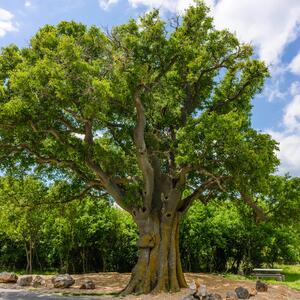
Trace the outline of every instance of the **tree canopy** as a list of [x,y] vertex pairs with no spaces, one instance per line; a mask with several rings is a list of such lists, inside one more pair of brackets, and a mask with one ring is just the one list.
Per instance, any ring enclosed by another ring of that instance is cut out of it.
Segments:
[[74,22],[62,22],[56,26],[45,25],[31,40],[29,48],[19,49],[13,45],[3,49],[1,55],[1,141],[2,163],[16,160],[29,165],[40,163],[70,170],[89,187],[99,187],[105,189],[120,203],[127,200],[140,201],[143,187],[146,192],[153,183],[153,172],[150,161],[155,154],[164,172],[170,172],[175,181],[188,174],[193,186],[200,187],[207,179],[228,177],[238,190],[245,186],[252,188],[254,192],[262,186],[267,174],[273,171],[277,161],[274,155],[275,143],[268,135],[258,133],[250,127],[251,98],[261,89],[268,72],[264,63],[252,58],[252,48],[248,45],[240,44],[235,36],[227,31],[217,31],[213,29],[212,19],[207,16],[207,9],[201,3],[187,11],[181,23],[168,32],[166,24],[155,11],[141,17],[139,21],[131,20],[126,24],[112,28],[112,33],[106,34],[95,27],[90,28]]

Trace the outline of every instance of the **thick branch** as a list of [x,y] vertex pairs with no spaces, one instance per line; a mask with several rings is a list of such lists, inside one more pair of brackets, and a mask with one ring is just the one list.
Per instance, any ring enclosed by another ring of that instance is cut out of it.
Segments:
[[150,210],[151,206],[153,192],[154,182],[154,172],[147,153],[147,150],[144,138],[144,133],[146,125],[146,121],[143,104],[142,104],[139,91],[134,94],[134,98],[137,116],[136,126],[134,132],[134,140],[136,147],[136,152],[138,163],[143,175],[144,185],[144,194],[143,192],[144,200],[144,204],[146,208]]
[[256,219],[257,222],[264,221],[268,220],[267,219],[267,217],[262,208],[257,205],[254,201],[250,195],[244,192],[240,192],[241,196],[244,201],[253,211],[255,215]]
[[[198,172],[210,178],[201,184],[198,188],[196,188],[192,194],[183,199],[182,204],[179,210],[182,212],[186,212],[193,202],[195,200],[201,197],[201,195],[204,191],[208,190],[213,187],[215,188],[217,186],[220,191],[225,192],[226,192],[225,188],[222,185],[221,181],[230,178],[229,176],[220,176],[218,177],[204,169],[199,169]],[[187,167],[182,169],[181,174],[182,177],[186,175],[191,169],[192,168],[187,166]],[[201,202],[205,202],[207,201],[207,197],[203,197]],[[182,180],[180,181],[184,180],[186,179],[180,179]]]
[[201,186],[197,188],[188,196],[182,200],[182,203],[180,208],[179,209],[180,212],[185,213],[189,208],[192,205],[193,201],[200,198],[202,193],[211,186],[215,184],[215,181],[211,178],[201,184]]
[[124,200],[124,196],[122,191],[118,186],[102,169],[92,158],[92,151],[91,147],[92,147],[94,143],[93,139],[92,124],[92,120],[86,120],[85,123],[85,133],[84,140],[87,144],[88,145],[87,150],[87,154],[85,160],[88,167],[95,173],[97,177],[101,182],[102,185],[107,191],[123,209],[129,211],[129,209],[125,204],[123,200]]

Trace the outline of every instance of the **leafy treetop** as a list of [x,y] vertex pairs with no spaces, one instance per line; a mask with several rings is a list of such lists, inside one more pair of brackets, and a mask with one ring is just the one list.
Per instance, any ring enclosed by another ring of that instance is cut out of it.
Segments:
[[64,21],[55,26],[47,25],[40,29],[31,40],[27,48],[19,49],[15,44],[2,49],[0,60],[0,154],[2,167],[14,165],[27,167],[41,165],[50,170],[62,170],[81,185],[80,195],[94,189],[107,192],[124,208],[130,211],[137,206],[149,208],[155,192],[154,186],[158,184],[158,174],[167,176],[177,190],[187,189],[179,205],[180,211],[185,211],[194,199],[200,198],[204,201],[215,194],[227,192],[244,197],[253,208],[257,208],[249,196],[266,189],[269,174],[274,171],[278,162],[273,150],[278,148],[269,135],[260,133],[251,128],[251,99],[261,90],[268,73],[265,63],[253,58],[253,51],[250,45],[240,43],[235,36],[226,30],[216,30],[204,4],[198,1],[195,6],[188,9],[183,17],[167,22],[160,18],[158,10],[154,10],[137,20],[132,19],[126,24],[114,27],[111,32],[105,33],[94,26],[88,28],[83,24]]

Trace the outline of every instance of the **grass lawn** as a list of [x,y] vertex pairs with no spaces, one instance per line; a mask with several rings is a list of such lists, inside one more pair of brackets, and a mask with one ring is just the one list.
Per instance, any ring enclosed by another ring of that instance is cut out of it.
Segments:
[[[266,278],[262,278],[262,280],[270,283],[277,284],[283,284],[295,289],[300,290],[300,265],[280,265],[273,268],[279,268],[283,269],[283,273],[285,276],[285,281],[281,282],[273,279]],[[255,281],[256,279],[255,277],[251,276],[247,276],[247,277],[239,275],[230,274],[226,274],[225,277],[232,279],[239,280],[251,280]]]

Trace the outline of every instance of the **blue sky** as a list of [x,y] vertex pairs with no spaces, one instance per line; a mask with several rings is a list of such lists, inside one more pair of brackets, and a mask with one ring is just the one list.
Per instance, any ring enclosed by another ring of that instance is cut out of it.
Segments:
[[[266,61],[269,66],[272,77],[267,83],[262,93],[253,100],[253,114],[252,119],[253,127],[264,132],[270,133],[280,144],[280,150],[278,155],[281,160],[279,171],[280,175],[288,172],[292,175],[300,176],[300,0],[206,0],[207,5],[211,6],[211,13],[215,19],[216,28],[227,28],[235,32],[242,41],[250,43],[255,47],[257,56]],[[89,25],[95,24],[104,28],[109,28],[114,25],[126,22],[128,18],[137,16],[153,7],[159,7],[165,16],[176,13],[180,13],[194,1],[190,0],[39,0],[0,0],[0,48],[14,42],[20,47],[29,45],[29,41],[38,28],[46,24],[56,24],[62,20],[77,20]]]

